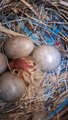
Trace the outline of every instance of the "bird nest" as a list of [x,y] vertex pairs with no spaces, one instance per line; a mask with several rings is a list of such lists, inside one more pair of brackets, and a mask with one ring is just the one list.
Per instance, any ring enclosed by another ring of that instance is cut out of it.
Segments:
[[[42,120],[44,120],[46,115],[47,120],[51,119],[53,117],[57,114],[60,113],[61,116],[65,113],[64,108],[67,108],[65,109],[67,112],[68,108],[66,107],[68,104],[68,40],[67,29],[68,31],[67,22],[67,8],[65,3],[64,5],[63,2],[53,2],[41,0],[39,3],[37,0],[34,2],[33,2],[30,0],[26,2],[25,0],[17,1],[10,0],[3,2],[3,0],[1,0],[0,7],[1,5],[0,12],[0,23],[1,21],[0,28],[0,38],[1,40],[5,40],[7,37],[8,36],[27,36],[31,38],[36,46],[38,46],[42,44],[47,44],[55,46],[60,50],[62,56],[62,60],[60,64],[57,69],[51,72],[43,72],[39,70],[37,70],[39,69],[35,66],[32,67],[34,68],[26,72],[25,70],[24,72],[20,71],[20,72],[15,70],[14,73],[14,74],[21,75],[23,76],[26,86],[27,94],[18,101],[14,103],[5,103],[1,101],[0,102],[0,111],[1,115],[7,115],[5,116],[7,117],[4,116],[4,119],[19,120],[17,119],[25,120],[32,119],[33,117],[33,113],[40,111],[44,111],[44,114]],[[27,80],[30,79],[30,81]],[[62,3],[63,5],[61,6]],[[2,41],[1,44],[2,46]]]
[[[58,72],[59,70],[54,71],[49,73],[45,72],[47,73],[42,73],[42,72],[36,69],[36,72],[35,70],[30,71],[30,76],[28,72],[27,72],[23,74],[25,82],[25,83],[30,84],[28,85],[30,86],[26,85],[27,90],[27,94],[23,97],[22,96],[21,100],[15,103],[6,103],[0,102],[0,112],[3,113],[9,113],[9,116],[11,113],[11,116],[15,118],[15,116],[18,120],[18,117],[28,115],[30,115],[28,114],[36,111],[43,110],[46,112],[44,113],[49,113],[53,111],[55,109],[59,109],[57,110],[56,111],[57,114],[57,111],[60,112],[60,107],[62,111],[63,109],[66,105],[66,104],[65,102],[63,106],[62,103],[65,101],[63,100],[67,101],[68,93],[67,95],[68,91],[68,82],[67,77],[68,79],[67,70],[67,61],[65,60],[63,60],[61,64],[62,68],[61,68],[60,72]],[[49,115],[51,116],[50,113]],[[55,114],[54,112],[53,114]],[[31,81],[28,81],[29,80]]]

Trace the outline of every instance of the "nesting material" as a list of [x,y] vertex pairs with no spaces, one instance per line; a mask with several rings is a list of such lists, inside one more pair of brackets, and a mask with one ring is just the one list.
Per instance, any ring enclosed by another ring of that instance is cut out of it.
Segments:
[[[4,44],[4,50],[2,45],[1,53],[2,52],[3,52],[7,55],[9,62],[8,60],[8,65],[9,67],[5,70],[8,71],[16,77],[14,79],[19,78],[17,82],[18,84],[20,81],[20,77],[26,87],[26,92],[24,96],[19,96],[19,98],[12,102],[6,102],[7,100],[5,99],[0,100],[0,112],[3,113],[2,116],[7,114],[7,117],[6,117],[2,119],[15,120],[28,120],[39,119],[43,120],[47,119],[48,120],[52,118],[53,119],[54,117],[54,120],[58,118],[59,119],[68,110],[67,105],[68,107],[68,98],[67,100],[68,94],[68,59],[67,61],[68,55],[67,56],[68,50],[68,44],[67,46],[68,40],[68,35],[67,33],[68,29],[67,27],[68,13],[67,11],[68,9],[65,4],[61,6],[60,2],[57,0],[55,3],[55,0],[47,1],[43,0],[37,1],[39,0],[21,0],[21,3],[17,0],[9,0],[9,2],[2,0],[1,0],[0,5],[0,20],[1,24],[0,25],[0,39],[2,40],[6,40]],[[45,45],[50,46],[46,50],[48,54],[46,56],[46,54],[45,50],[42,50],[43,58],[40,62],[44,60],[42,69],[39,64],[35,59],[39,57],[39,59],[41,59],[41,55],[37,55],[34,60],[32,54],[36,49],[37,46],[37,50],[38,49],[42,46],[40,45],[45,46]],[[55,51],[53,51],[49,48],[53,48],[51,46],[58,48],[53,50]],[[5,81],[9,80],[8,81],[5,85],[11,81],[8,77],[7,80],[3,80]],[[44,110],[44,115],[42,114],[41,116],[40,112]],[[49,56],[51,56],[52,60],[50,64],[50,61]],[[44,59],[44,54],[45,54],[47,59]],[[25,41],[31,41],[30,44]],[[16,90],[17,94],[16,95],[20,92]],[[4,87],[5,91],[8,87],[6,88]],[[22,46],[22,42],[23,44],[25,46]],[[10,45],[8,41],[10,41]],[[38,117],[38,113],[40,114]],[[4,72],[2,75],[5,74]],[[15,99],[15,95],[14,98],[12,99]],[[27,38],[27,40],[24,39]],[[9,93],[9,91],[6,92]],[[4,98],[6,98],[5,95]],[[18,38],[19,40],[16,39]],[[26,44],[28,43],[29,45]],[[17,45],[14,44],[19,44]],[[35,49],[34,47],[35,44]],[[24,89],[23,92],[25,91]],[[5,101],[4,103],[3,100]]]

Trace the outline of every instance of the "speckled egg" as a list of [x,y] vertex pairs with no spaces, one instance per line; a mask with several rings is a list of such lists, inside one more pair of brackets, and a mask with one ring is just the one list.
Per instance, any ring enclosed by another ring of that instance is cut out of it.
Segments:
[[2,74],[7,68],[7,64],[8,60],[6,56],[2,53],[0,51],[0,74]]
[[24,83],[22,79],[9,72],[7,72],[3,73],[0,77],[0,99],[6,102],[13,102],[17,101],[25,94],[26,88]]
[[53,46],[46,45],[42,45],[40,46],[34,50],[33,55],[33,56],[37,63],[39,67],[42,71],[51,71],[56,69],[59,65],[61,61],[61,55],[59,51]]
[[14,59],[19,58],[25,57],[30,55],[34,49],[34,45],[32,40],[29,38],[22,36],[24,37],[18,36],[16,37],[12,37],[7,39],[4,44],[4,51],[8,58]]

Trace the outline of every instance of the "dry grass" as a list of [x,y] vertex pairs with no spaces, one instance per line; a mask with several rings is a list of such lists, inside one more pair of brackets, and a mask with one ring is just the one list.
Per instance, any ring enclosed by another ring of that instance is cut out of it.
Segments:
[[[29,92],[29,96],[28,94],[25,98],[23,98],[19,101],[13,104],[0,102],[0,110],[1,114],[7,114],[3,116],[3,120],[9,120],[7,119],[14,120],[18,120],[18,118],[21,120],[27,120],[32,119],[32,116],[35,111],[39,111],[39,109],[41,109],[45,111],[44,113],[47,114],[53,110],[55,110],[57,106],[61,104],[64,100],[64,99],[68,97],[68,65],[67,61],[68,51],[68,37],[64,34],[63,34],[64,32],[67,33],[67,24],[68,26],[67,17],[68,9],[66,5],[61,6],[62,2],[59,3],[58,1],[54,2],[55,1],[50,2],[49,0],[43,1],[42,0],[38,2],[37,0],[36,1],[28,0],[14,0],[16,1],[10,0],[0,0],[0,39],[4,40],[5,39],[6,39],[8,35],[9,37],[16,36],[23,36],[30,37],[33,33],[34,37],[40,38],[38,39],[40,40],[35,40],[31,38],[34,42],[36,46],[37,46],[41,44],[48,44],[41,35],[41,33],[46,35],[48,34],[51,39],[52,35],[51,37],[52,34],[56,35],[57,33],[53,31],[57,28],[54,27],[52,33],[49,31],[51,30],[53,26],[51,25],[56,24],[58,28],[60,26],[58,25],[63,25],[63,30],[59,32],[56,38],[58,41],[62,42],[62,43],[58,49],[60,49],[61,52],[65,58],[63,58],[62,63],[59,67],[58,70],[56,70],[50,73],[44,73],[44,79],[42,79],[40,84],[38,85],[38,89],[33,90],[33,93]],[[31,31],[32,31],[31,33],[27,34],[23,29],[25,29],[25,25]],[[58,115],[62,116],[68,109],[67,107],[64,112],[62,109],[62,112],[58,114]],[[54,18],[55,14],[60,17],[60,19],[64,20],[64,22],[60,20],[58,21],[57,19],[59,18]],[[32,86],[30,86],[28,91],[32,91]],[[57,120],[60,120],[60,117],[58,117]],[[55,117],[54,117],[54,120],[57,118]],[[1,116],[0,119],[2,120]],[[54,16],[52,14],[53,12]],[[59,41],[58,39],[59,37]],[[60,67],[60,71],[59,69]]]

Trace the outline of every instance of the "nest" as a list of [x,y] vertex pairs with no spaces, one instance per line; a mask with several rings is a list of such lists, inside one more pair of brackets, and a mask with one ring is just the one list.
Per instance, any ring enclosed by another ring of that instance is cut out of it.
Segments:
[[[38,114],[38,111],[44,111],[44,115],[40,115],[43,116],[39,119],[44,120],[46,116],[47,120],[52,119],[52,120],[59,119],[62,115],[68,111],[67,104],[68,106],[68,37],[67,32],[68,28],[67,25],[68,25],[67,21],[68,13],[67,15],[68,8],[67,10],[66,1],[63,5],[63,3],[61,0],[60,2],[54,1],[51,2],[49,1],[40,0],[39,3],[37,0],[31,1],[33,0],[26,0],[28,1],[22,0],[21,1],[15,0],[16,1],[10,0],[5,0],[5,2],[2,0],[1,0],[0,7],[0,39],[4,41],[9,36],[26,36],[31,38],[36,46],[42,45],[43,44],[47,44],[56,46],[60,51],[62,56],[62,60],[60,65],[59,66],[55,71],[42,73],[43,72],[38,72],[38,76],[40,76],[40,81],[38,86],[34,86],[38,89],[33,89],[32,94],[30,93],[32,87],[30,84],[29,91],[29,95],[25,95],[27,96],[23,98],[21,98],[21,100],[14,103],[5,103],[1,101],[0,104],[0,111],[1,115],[4,115],[3,119],[6,120],[8,119],[13,120],[27,120],[31,119]],[[57,114],[60,117],[56,117]],[[37,120],[40,118],[36,118]],[[2,41],[1,44],[2,46]],[[35,115],[33,114],[36,113]],[[61,5],[62,3],[62,7]]]

